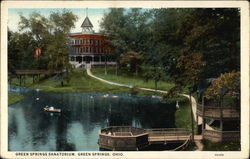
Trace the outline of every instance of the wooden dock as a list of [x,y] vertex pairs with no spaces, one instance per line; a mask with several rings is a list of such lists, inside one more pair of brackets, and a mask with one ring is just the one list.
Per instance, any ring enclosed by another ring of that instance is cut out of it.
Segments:
[[[192,138],[192,135],[190,131],[184,129],[178,128],[166,128],[152,129],[148,129],[136,128],[128,126],[116,126],[112,127],[106,128],[100,130],[99,137],[99,142],[98,142],[100,147],[103,148],[111,150],[138,150],[143,149],[149,145],[154,144],[158,144],[179,143],[184,143],[177,149],[182,149],[182,148],[187,146]],[[200,140],[202,139],[201,135],[195,135],[193,140]]]
[[[179,128],[163,128],[159,129],[146,129],[146,131],[149,135],[148,139],[149,143],[150,144],[173,143],[180,143],[184,142],[190,138],[191,132],[187,130]],[[194,138],[194,140],[200,140],[202,139],[201,135],[195,135]]]
[[[11,77],[15,76],[19,79],[19,84],[21,87],[22,83],[25,85],[26,76],[32,76],[33,78],[33,83],[34,85],[35,81],[40,80],[40,75],[48,75],[52,74],[63,73],[62,71],[44,70],[15,70],[11,72],[8,72],[8,75]],[[9,79],[10,85],[11,83],[11,78]]]

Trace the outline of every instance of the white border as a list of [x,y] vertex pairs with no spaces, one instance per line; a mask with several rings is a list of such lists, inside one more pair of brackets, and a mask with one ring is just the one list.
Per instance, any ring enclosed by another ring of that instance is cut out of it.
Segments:
[[[8,152],[7,141],[8,137],[7,132],[7,121],[8,117],[7,95],[7,25],[8,9],[11,8],[82,8],[107,8],[111,7],[130,8],[134,7],[149,8],[208,8],[212,7],[219,8],[241,8],[241,103],[241,146],[242,144],[241,151],[237,152],[205,151],[181,151],[175,152],[165,151],[135,152],[123,152],[124,156],[114,156],[110,157],[100,156],[80,156],[78,157],[74,156],[73,158],[132,158],[136,159],[140,158],[151,159],[155,158],[159,159],[164,158],[227,158],[248,158],[249,154],[249,3],[246,1],[85,1],[87,2],[79,1],[9,1],[3,1],[1,4],[1,71],[0,69],[1,77],[0,93],[1,105],[1,152],[1,158],[24,158],[23,156],[16,157],[15,152]],[[57,156],[52,158],[71,158],[67,157]],[[25,156],[25,158],[35,158],[34,156]],[[223,156],[216,157],[216,154],[223,154]],[[40,155],[38,158],[43,158]]]

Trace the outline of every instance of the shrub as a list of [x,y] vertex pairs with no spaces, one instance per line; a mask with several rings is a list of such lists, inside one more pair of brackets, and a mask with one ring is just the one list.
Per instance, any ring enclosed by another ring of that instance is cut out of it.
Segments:
[[133,86],[130,91],[131,94],[133,95],[137,95],[139,92],[139,87],[137,86]]

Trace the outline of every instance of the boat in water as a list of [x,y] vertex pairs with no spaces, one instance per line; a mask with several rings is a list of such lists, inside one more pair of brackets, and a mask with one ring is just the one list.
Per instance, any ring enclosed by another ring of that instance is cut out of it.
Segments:
[[61,111],[61,109],[55,108],[51,106],[49,107],[50,106],[45,106],[43,109],[44,111],[49,112],[60,113]]

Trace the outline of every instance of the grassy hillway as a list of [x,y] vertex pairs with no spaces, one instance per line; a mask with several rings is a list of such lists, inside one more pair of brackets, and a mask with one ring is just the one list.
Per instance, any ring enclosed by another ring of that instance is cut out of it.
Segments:
[[[65,82],[65,86],[62,87],[59,81],[54,80],[53,77],[46,78],[42,77],[40,81],[39,81],[34,84],[32,82],[32,77],[28,76],[26,77],[26,81],[24,85],[24,86],[32,88],[40,89],[44,91],[51,92],[108,92],[106,93],[113,92],[127,92],[130,90],[126,88],[125,88],[108,85],[101,82],[97,80],[93,79],[87,75],[85,70],[81,69],[82,70],[78,69],[79,70],[74,70],[70,73],[70,77],[71,77],[69,84]],[[12,84],[19,85],[19,82],[17,78],[12,79]]]
[[[122,92],[127,93],[131,93],[133,90],[130,88],[115,86],[104,83],[92,78],[88,76],[85,69],[74,69],[70,74],[70,82],[68,83],[64,82],[65,86],[61,87],[60,81],[56,81],[53,77],[47,77],[41,76],[41,79],[33,84],[33,81],[31,76],[26,76],[25,80],[25,84],[22,84],[22,86],[38,89],[41,89],[42,91],[53,92],[96,92],[115,93]],[[140,90],[135,94],[142,95],[162,95],[162,93],[158,93]],[[152,82],[147,84],[145,81],[144,83],[142,78],[138,78],[138,82],[146,84],[150,87],[147,88],[151,88],[153,87]],[[11,80],[11,84],[18,85],[19,85],[19,81],[16,77]],[[170,86],[174,84],[169,84],[166,82],[162,85],[166,86],[165,90],[170,88]],[[103,68],[98,68],[97,70],[101,72],[105,72]],[[128,76],[124,79],[129,83],[129,76]],[[123,79],[123,75],[122,77],[118,76],[115,76],[119,79]],[[131,81],[137,81],[132,76]],[[164,82],[160,82],[158,83],[162,83]],[[161,84],[159,84],[160,88]],[[135,83],[130,83],[133,84]]]
[[[155,89],[155,84],[154,80],[150,79],[147,81],[145,81],[145,78],[144,78],[140,75],[137,76],[127,72],[123,70],[119,70],[117,75],[114,73],[116,72],[114,67],[109,67],[111,68],[107,68],[107,72],[106,76],[103,68],[93,68],[92,67],[91,72],[98,77],[114,82],[126,84],[130,84],[134,86],[143,87],[148,88]],[[157,83],[157,89],[164,90],[168,90],[174,86],[174,83],[173,83],[166,81],[165,81],[162,80]]]

